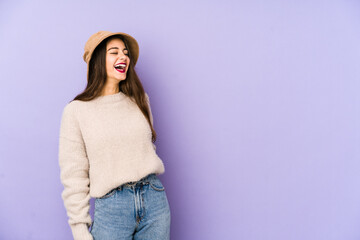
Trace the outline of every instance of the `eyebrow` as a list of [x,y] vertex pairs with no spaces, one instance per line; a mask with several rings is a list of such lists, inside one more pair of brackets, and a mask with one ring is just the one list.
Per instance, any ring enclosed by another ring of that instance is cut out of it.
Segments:
[[[120,49],[117,47],[112,47],[107,50],[108,51],[112,49]],[[122,49],[125,50],[129,50],[126,48]]]

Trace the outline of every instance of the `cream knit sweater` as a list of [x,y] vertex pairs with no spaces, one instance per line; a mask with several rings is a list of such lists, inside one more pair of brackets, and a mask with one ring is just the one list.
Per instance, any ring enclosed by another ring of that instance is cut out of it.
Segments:
[[[100,96],[88,102],[76,100],[69,103],[64,107],[62,115],[59,138],[59,154],[60,178],[64,188],[62,196],[68,217],[68,222],[71,228],[74,240],[93,240],[89,230],[92,221],[89,211],[90,206],[89,201],[91,197],[97,198],[103,196],[112,189],[126,182],[139,180],[150,173],[162,174],[165,170],[162,161],[156,153],[156,146],[151,140],[151,129],[145,117],[136,104],[124,93],[120,92],[112,95]],[[150,101],[146,93],[147,102],[150,108]],[[150,118],[153,123],[153,118],[150,109]]]

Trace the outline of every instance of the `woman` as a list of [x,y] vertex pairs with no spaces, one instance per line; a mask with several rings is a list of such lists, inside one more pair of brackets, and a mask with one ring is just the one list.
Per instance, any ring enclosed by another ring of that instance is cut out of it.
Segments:
[[[69,218],[68,222],[75,240],[134,239],[170,239],[170,208],[164,187],[157,175],[164,173],[165,169],[162,161],[156,153],[156,133],[153,127],[153,120],[149,99],[134,69],[139,53],[138,43],[131,35],[119,32],[99,31],[91,36],[85,45],[84,61],[88,64],[86,89],[64,107],[62,115],[59,138],[59,161],[61,182],[64,186],[62,197]],[[89,201],[91,197],[95,198],[94,220],[92,221],[89,211],[90,206]]]

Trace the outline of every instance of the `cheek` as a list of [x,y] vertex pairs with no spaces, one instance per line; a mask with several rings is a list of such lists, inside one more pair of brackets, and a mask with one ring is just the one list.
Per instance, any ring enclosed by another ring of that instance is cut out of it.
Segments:
[[112,66],[114,62],[114,58],[111,56],[107,56],[105,60],[106,64],[107,67]]
[[106,67],[108,71],[109,69],[109,71],[113,69],[113,66],[111,62],[109,60],[107,63],[106,61]]

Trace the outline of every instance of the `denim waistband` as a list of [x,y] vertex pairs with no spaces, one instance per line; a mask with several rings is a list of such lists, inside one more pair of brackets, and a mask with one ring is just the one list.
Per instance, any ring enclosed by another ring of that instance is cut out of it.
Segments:
[[125,183],[119,187],[124,186],[134,186],[142,184],[146,184],[152,179],[156,178],[156,174],[155,173],[151,173],[137,181],[129,182]]

